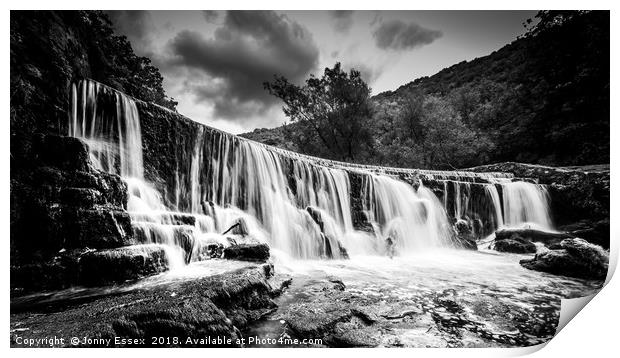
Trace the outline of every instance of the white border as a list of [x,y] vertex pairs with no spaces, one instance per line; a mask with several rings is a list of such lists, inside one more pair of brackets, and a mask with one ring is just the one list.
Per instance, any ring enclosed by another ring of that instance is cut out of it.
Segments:
[[[258,2],[234,0],[215,3],[181,0],[166,2],[114,0],[102,1],[39,1],[12,2],[9,8],[18,9],[197,9],[203,8],[216,9],[361,9],[371,10],[436,9],[470,10],[487,9],[540,9],[544,8],[583,9],[612,9],[611,36],[615,41],[618,34],[617,16],[618,2],[604,1],[580,1],[566,0],[561,2],[524,0],[510,3],[472,0],[468,1],[442,1],[422,2],[385,0],[363,4],[359,1],[340,1],[315,0],[303,3],[288,1],[262,1]],[[610,352],[617,351],[620,293],[620,285],[617,279],[611,281],[568,325],[539,352],[536,356],[608,356]],[[330,356],[343,355],[343,351],[335,349],[325,349],[318,351],[303,349],[265,349],[220,351],[195,349],[171,352],[165,349],[145,351],[141,349],[136,350],[116,349],[114,355],[132,355],[145,354],[159,356],[167,356],[171,354],[193,355],[205,357],[212,355],[240,356],[244,355],[277,357],[282,356],[313,357],[317,354]],[[1,308],[4,317],[9,318],[9,197],[9,162],[10,121],[6,118],[1,122],[4,139],[1,143],[4,155],[0,157],[3,179],[5,186],[0,198],[3,205],[1,215],[4,245],[3,255],[5,266],[0,275],[4,284],[4,303]],[[486,357],[520,355],[530,353],[542,347],[503,349],[389,349],[347,349],[345,354],[374,356],[388,354],[398,356],[456,356]],[[92,349],[85,352],[80,349],[61,350],[57,349],[35,350],[14,349],[4,352],[14,356],[29,356],[37,353],[52,356],[108,356],[111,352],[100,349]],[[611,135],[612,173],[618,162],[619,147],[617,143],[619,127],[617,121],[611,121]],[[5,54],[3,70],[4,87],[3,106],[6,116],[9,108],[9,76],[10,58]],[[612,251],[610,268],[616,267],[620,227],[612,220],[611,225]],[[620,212],[617,191],[620,183],[616,176],[612,174],[611,217]],[[611,42],[611,73],[612,83],[617,83],[618,70],[612,65],[618,62],[618,47],[616,42]],[[9,48],[9,11],[3,11],[2,22],[5,35],[0,39],[6,52]],[[611,86],[611,118],[618,118],[617,89]],[[8,350],[9,324],[5,322],[5,349]]]

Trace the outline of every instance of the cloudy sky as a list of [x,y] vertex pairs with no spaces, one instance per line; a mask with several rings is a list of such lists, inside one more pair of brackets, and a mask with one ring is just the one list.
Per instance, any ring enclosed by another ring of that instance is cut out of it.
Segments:
[[109,13],[117,32],[128,36],[137,54],[150,57],[163,74],[165,91],[179,102],[178,111],[195,120],[234,133],[241,133],[257,128],[278,126],[286,121],[279,100],[263,91],[262,83],[279,74],[300,85],[310,74],[320,75],[325,67],[341,62],[345,68],[357,68],[370,85],[374,94],[394,89],[419,77],[431,75],[452,64],[486,55],[508,43],[524,32],[522,23],[535,15],[534,11],[228,11],[114,11]]

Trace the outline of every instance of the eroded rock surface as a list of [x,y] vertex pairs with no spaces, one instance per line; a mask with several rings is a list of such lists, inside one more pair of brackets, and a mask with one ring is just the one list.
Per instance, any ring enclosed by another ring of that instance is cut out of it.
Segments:
[[67,337],[66,345],[70,346],[69,338],[73,336],[95,338],[112,338],[112,346],[125,346],[122,344],[114,344],[114,337],[146,339],[141,346],[149,346],[153,345],[150,337],[179,337],[178,342],[170,341],[163,342],[163,346],[203,346],[199,343],[193,342],[187,343],[187,338],[223,337],[232,339],[232,346],[238,346],[236,339],[240,337],[240,331],[250,323],[264,316],[275,308],[272,298],[283,285],[283,281],[273,281],[273,267],[269,264],[247,264],[244,268],[214,276],[189,280],[183,280],[164,285],[96,299],[89,302],[55,306],[48,305],[29,308],[21,307],[17,313],[14,308],[11,317],[11,343],[14,347],[17,335],[23,338],[37,338],[41,336],[50,336]]
[[168,269],[168,260],[166,256],[165,246],[157,244],[145,244],[122,247],[114,249],[88,252],[81,256],[79,262],[79,282],[84,285],[91,286],[99,286],[117,283],[121,283],[128,280],[135,280],[143,277],[162,272]]
[[463,248],[471,250],[476,250],[478,249],[475,236],[474,236],[472,228],[467,221],[463,220],[457,220],[454,226],[455,236],[458,241],[460,246]]
[[252,243],[248,244],[242,244],[232,245],[227,247],[223,249],[223,257],[227,259],[231,259],[247,261],[256,261],[263,262],[269,259],[270,255],[269,250],[269,245],[262,243]]
[[459,292],[453,289],[439,290],[435,292],[423,290],[414,295],[402,296],[403,292],[378,284],[366,290],[346,287],[345,283],[334,277],[328,277],[304,280],[296,277],[291,287],[278,299],[279,309],[263,321],[251,326],[245,334],[296,339],[313,339],[305,346],[354,347],[501,347],[532,345],[544,342],[554,334],[559,314],[555,304],[542,305],[531,310],[524,306],[505,300],[491,292],[483,295]]
[[538,254],[533,258],[521,260],[520,263],[523,267],[533,270],[541,271],[559,275],[588,279],[596,279],[601,280],[606,277],[608,269],[609,253],[599,246],[578,238],[564,239],[556,249],[549,250]]
[[94,249],[110,249],[133,244],[133,232],[129,215],[125,210],[127,205],[127,187],[120,177],[94,169],[89,158],[87,145],[79,139],[52,135],[35,135],[30,150],[32,159],[11,181],[11,281],[12,293],[28,292],[34,290],[63,288],[75,283],[77,261],[82,252]]

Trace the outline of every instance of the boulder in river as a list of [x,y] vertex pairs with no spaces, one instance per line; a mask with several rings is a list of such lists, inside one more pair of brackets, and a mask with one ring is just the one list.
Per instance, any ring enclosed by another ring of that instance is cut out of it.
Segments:
[[270,256],[270,250],[268,245],[263,243],[254,243],[250,244],[244,244],[232,245],[224,248],[223,252],[223,256],[225,259],[229,259],[247,261],[252,261],[263,262],[268,260]]
[[495,238],[496,242],[516,237],[520,237],[521,241],[535,242],[539,242],[548,247],[552,247],[554,245],[559,244],[562,240],[575,237],[571,234],[567,233],[542,231],[528,228],[507,228],[496,231]]
[[472,250],[476,250],[478,249],[474,234],[471,227],[467,221],[460,219],[454,224],[454,229],[458,242],[462,248]]
[[497,251],[502,252],[517,253],[521,254],[530,253],[535,253],[537,249],[535,244],[523,238],[517,234],[513,234],[508,238],[503,238],[494,242],[493,248]]
[[534,258],[521,260],[520,263],[525,268],[554,274],[587,279],[596,279],[601,280],[606,277],[608,269],[609,253],[600,246],[589,243],[583,239],[575,238],[563,240],[559,245],[559,249],[549,250],[536,255]]

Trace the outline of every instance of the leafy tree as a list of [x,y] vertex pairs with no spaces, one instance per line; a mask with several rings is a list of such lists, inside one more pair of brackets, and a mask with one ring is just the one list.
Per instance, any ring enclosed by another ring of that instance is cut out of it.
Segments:
[[372,114],[372,108],[369,100],[371,90],[361,77],[359,71],[353,69],[348,73],[342,70],[339,62],[332,68],[325,68],[323,76],[319,78],[312,75],[306,81],[304,86],[298,86],[289,82],[285,77],[276,76],[273,82],[264,82],[264,88],[271,94],[281,99],[284,103],[283,111],[292,121],[300,123],[297,141],[298,146],[310,154],[321,155],[334,159],[355,161],[370,150],[372,137],[368,125],[368,121]]
[[429,96],[424,103],[424,113],[423,122],[426,132],[423,148],[434,167],[444,169],[453,169],[470,166],[481,160],[486,163],[488,159],[487,153],[492,144],[487,139],[466,125],[462,120],[457,110],[447,101],[439,97]]

